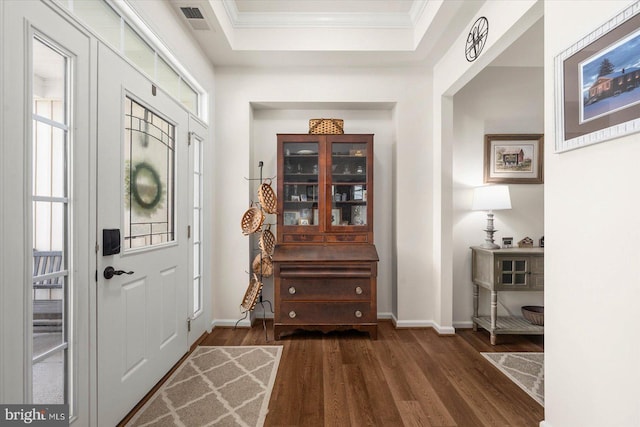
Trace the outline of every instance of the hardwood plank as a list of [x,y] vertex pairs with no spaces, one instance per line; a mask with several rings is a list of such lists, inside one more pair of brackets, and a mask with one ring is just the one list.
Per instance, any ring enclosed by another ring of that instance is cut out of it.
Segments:
[[430,378],[425,375],[417,361],[422,359],[417,353],[419,349],[412,342],[410,330],[402,330],[394,334],[390,334],[388,339],[384,340],[387,345],[385,351],[395,359],[393,365],[387,365],[385,375],[390,388],[400,395],[395,398],[401,401],[418,401],[429,419],[430,425],[437,426],[451,426],[456,425],[454,420],[440,396],[438,391],[433,385]]
[[440,400],[446,405],[447,413],[452,420],[439,420],[436,425],[445,425],[476,426],[483,425],[481,421],[475,414],[468,401],[460,394],[460,390],[452,383],[451,377],[448,373],[450,352],[444,344],[446,340],[453,337],[440,337],[431,329],[422,329],[407,331],[407,336],[404,340],[404,345],[409,346],[417,361],[424,376],[429,379]]
[[332,385],[327,387],[323,387],[323,391],[325,416],[324,425],[346,426],[350,426],[350,416],[349,403],[347,396],[346,380],[342,368],[343,364],[342,355],[340,348],[339,341],[335,339],[327,339],[323,341],[323,363],[322,367],[323,375],[323,384]]
[[414,401],[400,401],[396,403],[402,417],[402,425],[409,427],[426,427],[431,426],[427,416],[424,412],[421,406],[418,402]]
[[[393,405],[388,405],[388,402],[393,401],[394,397],[387,385],[387,381],[377,356],[378,352],[373,348],[377,344],[377,340],[368,339],[367,334],[359,334],[354,336],[352,349],[348,349],[353,354],[357,365],[360,366],[364,378],[366,390],[368,394],[371,405],[374,409],[374,416],[376,420],[376,425],[397,425],[401,424],[401,417],[397,408]],[[345,342],[338,335],[336,339]]]

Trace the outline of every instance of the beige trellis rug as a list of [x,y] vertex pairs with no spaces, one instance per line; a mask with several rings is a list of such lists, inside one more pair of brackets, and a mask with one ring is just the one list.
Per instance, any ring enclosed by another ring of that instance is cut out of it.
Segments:
[[262,426],[266,417],[268,406],[282,351],[282,346],[217,346],[213,347],[199,346],[140,410],[126,426],[180,426],[185,427],[224,426]]
[[509,353],[481,353],[482,355],[540,404],[544,407],[544,353],[528,352],[511,352]]

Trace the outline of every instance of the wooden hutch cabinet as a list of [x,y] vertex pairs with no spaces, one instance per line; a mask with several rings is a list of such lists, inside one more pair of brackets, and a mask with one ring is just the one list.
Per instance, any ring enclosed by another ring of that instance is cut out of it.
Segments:
[[282,333],[303,329],[324,331],[354,329],[367,331],[374,340],[377,336],[377,320],[376,285],[378,256],[373,241],[373,135],[335,135],[279,134],[277,147],[278,179],[277,244],[273,254],[275,311],[274,334],[277,340]]

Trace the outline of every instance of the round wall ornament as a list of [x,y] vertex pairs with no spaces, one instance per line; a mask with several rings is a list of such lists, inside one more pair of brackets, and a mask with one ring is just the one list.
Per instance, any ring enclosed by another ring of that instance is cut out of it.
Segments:
[[489,25],[487,18],[483,17],[479,17],[472,26],[467,38],[465,48],[465,54],[467,61],[472,62],[477,59],[484,47],[488,35]]
[[141,162],[136,165],[131,174],[131,180],[130,184],[131,194],[136,203],[142,208],[146,210],[155,210],[162,197],[162,184],[158,173],[153,166],[146,162]]

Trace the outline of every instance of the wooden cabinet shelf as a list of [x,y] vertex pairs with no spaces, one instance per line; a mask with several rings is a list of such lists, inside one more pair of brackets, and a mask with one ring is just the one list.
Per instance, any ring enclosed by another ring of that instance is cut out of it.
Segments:
[[373,242],[373,135],[333,135],[279,134],[277,151],[278,173],[277,189],[278,193],[277,245],[273,256],[275,282],[274,295],[274,334],[277,340],[281,334],[301,329],[327,331],[353,329],[367,331],[374,340],[377,336],[377,317],[376,288],[378,255]]
[[[474,289],[473,294],[473,314],[472,318],[474,330],[479,326],[490,332],[492,345],[496,344],[496,336],[500,334],[544,334],[544,327],[532,324],[520,316],[497,316],[497,297],[499,291],[544,291],[544,248],[529,248],[487,249],[479,247],[472,247],[472,280]],[[479,287],[489,290],[491,294],[490,316],[478,316]]]

